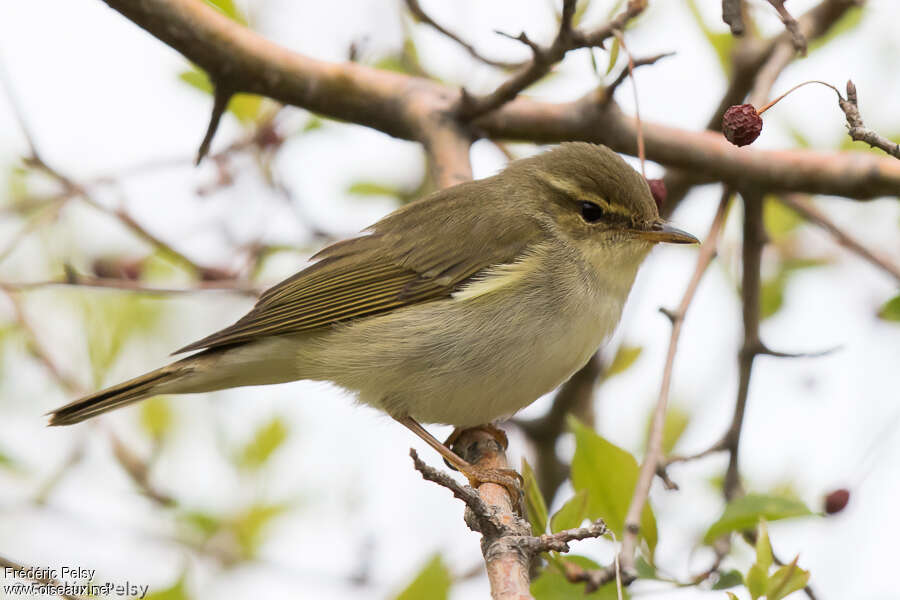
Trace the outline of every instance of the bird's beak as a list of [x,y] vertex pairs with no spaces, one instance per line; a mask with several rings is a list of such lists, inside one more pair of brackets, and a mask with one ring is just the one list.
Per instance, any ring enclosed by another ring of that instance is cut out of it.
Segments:
[[701,241],[691,234],[676,228],[661,220],[653,223],[649,229],[638,230],[634,232],[636,236],[642,239],[656,243],[699,244]]

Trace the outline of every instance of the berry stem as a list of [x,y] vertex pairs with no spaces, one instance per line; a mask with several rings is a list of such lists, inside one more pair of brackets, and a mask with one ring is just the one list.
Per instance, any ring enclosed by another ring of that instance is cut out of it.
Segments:
[[763,113],[781,100],[786,96],[802,86],[813,83],[817,83],[828,87],[835,91],[840,99],[841,97],[839,90],[834,86],[826,82],[818,80],[811,80],[796,85],[787,91],[757,110],[757,114],[761,115]]

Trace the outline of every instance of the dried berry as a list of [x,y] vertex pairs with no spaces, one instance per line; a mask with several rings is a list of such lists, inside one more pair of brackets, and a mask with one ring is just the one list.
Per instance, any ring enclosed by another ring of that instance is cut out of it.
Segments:
[[648,179],[647,182],[658,210],[661,213],[667,197],[667,190],[663,179]]
[[730,106],[723,115],[722,130],[727,140],[737,146],[744,146],[752,143],[760,134],[763,122],[753,105],[747,104]]
[[830,515],[840,512],[847,506],[850,496],[849,490],[841,488],[829,493],[825,498],[825,512]]

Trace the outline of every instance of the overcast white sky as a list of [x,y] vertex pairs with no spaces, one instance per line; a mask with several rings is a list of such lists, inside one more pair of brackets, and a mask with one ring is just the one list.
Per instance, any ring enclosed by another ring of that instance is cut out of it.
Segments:
[[[412,445],[435,466],[441,461],[406,431],[330,386],[305,382],[178,399],[176,430],[152,476],[156,483],[189,506],[226,512],[255,499],[296,501],[299,507],[275,524],[258,562],[227,571],[167,540],[173,523],[137,493],[111,457],[102,428],[87,426],[47,430],[41,413],[67,400],[31,362],[7,357],[6,379],[0,388],[0,445],[27,467],[27,475],[0,474],[0,553],[36,565],[76,564],[98,569],[98,579],[169,586],[184,568],[197,598],[382,598],[404,586],[430,554],[440,552],[459,573],[480,563],[478,537],[463,527],[461,505],[444,490],[421,481],[406,453]],[[741,448],[742,468],[750,489],[762,492],[789,480],[815,511],[824,492],[847,485],[854,493],[848,511],[837,517],[772,524],[775,551],[784,558],[798,554],[821,598],[896,598],[900,451],[897,396],[900,329],[875,319],[875,308],[896,293],[896,283],[808,226],[798,234],[807,254],[833,258],[833,264],[796,275],[787,289],[784,309],[763,324],[763,339],[779,351],[807,351],[840,346],[842,351],[814,360],[758,360]],[[0,57],[45,160],[77,179],[111,172],[153,159],[191,157],[206,127],[210,100],[177,80],[187,61],[96,0],[35,0],[0,3]],[[209,164],[195,170],[188,165],[126,180],[122,194],[102,194],[104,203],[124,198],[137,218],[198,262],[221,262],[235,240],[263,239],[302,245],[310,239],[291,208],[249,176],[203,201],[193,192],[215,177]],[[392,209],[391,199],[350,196],[345,187],[359,179],[415,187],[423,167],[420,147],[363,128],[328,122],[321,130],[288,140],[275,165],[304,215],[328,231],[348,236]],[[675,370],[673,400],[695,416],[678,450],[700,450],[718,439],[730,419],[737,382],[735,356],[740,343],[740,311],[733,281],[740,227],[732,217],[719,263],[710,270],[689,315]],[[597,397],[598,429],[606,438],[639,455],[647,415],[655,399],[670,328],[656,309],[677,304],[694,263],[694,249],[660,248],[642,270],[612,348],[623,340],[645,348],[634,368],[604,385]],[[719,67],[682,0],[657,1],[629,36],[629,47],[639,56],[674,50],[678,54],[637,74],[643,118],[691,129],[702,127],[725,86]],[[860,28],[784,71],[776,92],[809,78],[857,82],[866,124],[887,134],[900,132],[900,37],[900,2],[871,0]],[[398,47],[406,23],[389,0],[336,0],[329,3],[261,0],[248,6],[254,28],[286,47],[323,59],[343,60],[351,42],[361,40],[362,58],[370,61]],[[652,498],[661,530],[657,561],[666,571],[683,577],[706,568],[710,553],[698,547],[704,529],[722,510],[722,501],[707,480],[725,470],[722,456],[672,470],[683,490],[675,493],[654,488]],[[491,57],[523,58],[523,49],[491,32],[496,29],[548,40],[555,20],[546,0],[423,2],[425,9]],[[162,364],[171,350],[230,322],[250,306],[250,300],[220,293],[161,299],[171,324],[154,343],[128,349],[107,383]],[[846,131],[831,92],[810,85],[768,113],[760,148],[793,146],[792,128],[822,149],[839,146]],[[900,263],[900,208],[895,198],[868,203],[828,198],[818,204],[840,224]],[[49,242],[57,253],[72,258],[143,249],[115,224],[85,209],[66,212],[68,228]],[[220,446],[239,443],[275,414],[285,416],[293,433],[257,483],[242,479],[229,467]],[[445,80],[489,91],[500,77],[430,30],[412,29],[426,68]],[[81,331],[48,295],[34,294],[27,305],[62,364],[91,383]],[[585,52],[576,52],[534,95],[559,100],[574,99],[597,84]],[[678,225],[700,236],[707,230],[719,193],[713,186],[696,190],[675,216]],[[26,501],[82,437],[88,439],[87,455],[42,508]],[[0,94],[0,170],[6,171],[27,149],[7,98]],[[46,276],[33,241],[0,266],[0,280]],[[105,417],[103,424],[143,448],[133,409]],[[502,168],[503,156],[487,143],[472,149],[476,177]],[[347,581],[369,546],[373,583],[363,590]],[[486,581],[480,577],[454,587],[453,599],[486,597]],[[279,260],[265,273],[271,282],[301,267],[300,256]],[[576,551],[608,561],[613,548],[604,542],[578,543]],[[777,32],[782,25],[761,0],[753,1],[765,32]],[[698,0],[710,26],[722,32],[719,0]],[[239,136],[240,126],[227,116],[213,149]],[[596,0],[587,22],[600,22],[612,1]],[[680,591],[654,594],[658,598],[701,598],[712,593]],[[513,434],[511,454],[517,464],[526,442]],[[616,98],[632,111],[631,87],[623,86]],[[21,224],[0,222],[0,240],[9,237]],[[789,7],[797,15],[816,2],[793,0]],[[548,406],[545,398],[525,411],[536,416]],[[294,110],[289,122],[302,127],[305,113]],[[648,176],[663,172],[651,163]]]

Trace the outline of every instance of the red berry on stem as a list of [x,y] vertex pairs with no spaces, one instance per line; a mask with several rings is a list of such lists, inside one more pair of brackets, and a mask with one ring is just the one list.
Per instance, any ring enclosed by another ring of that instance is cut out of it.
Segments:
[[850,496],[849,490],[841,488],[843,489],[838,489],[826,495],[825,500],[825,512],[830,515],[840,512],[847,506]]
[[748,104],[730,106],[723,115],[722,130],[726,138],[734,145],[743,146],[750,144],[758,137],[762,129],[762,120],[753,105]]

